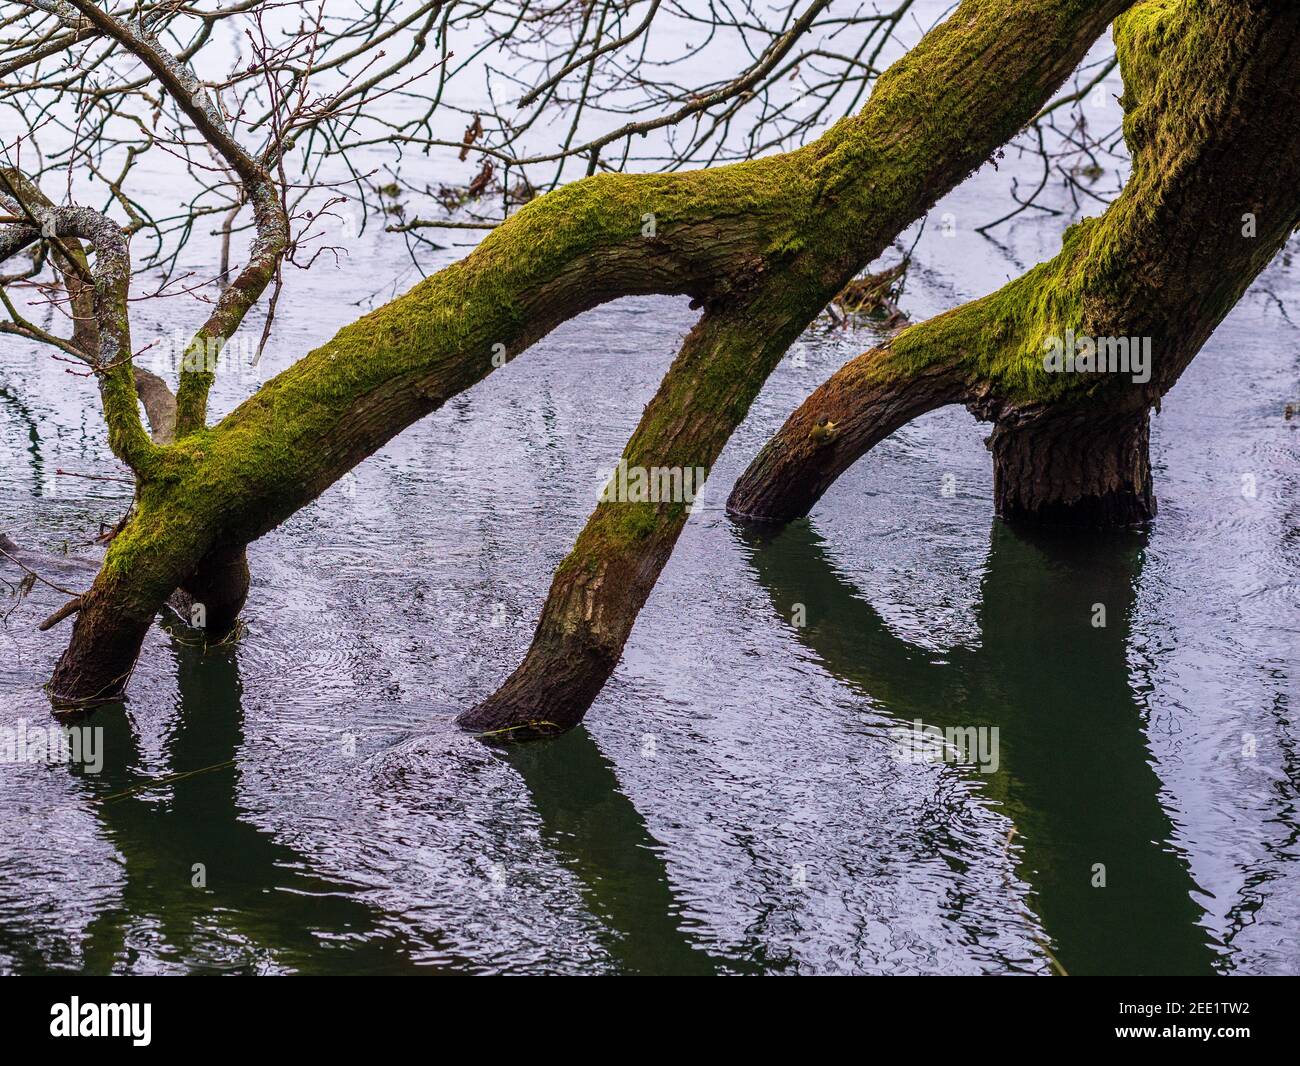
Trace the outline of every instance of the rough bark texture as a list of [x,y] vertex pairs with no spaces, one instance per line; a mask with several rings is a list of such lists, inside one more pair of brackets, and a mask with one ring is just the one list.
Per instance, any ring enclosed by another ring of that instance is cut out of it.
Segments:
[[[1060,255],[984,299],[903,331],[888,344],[849,362],[796,411],[737,483],[727,506],[736,517],[782,522],[805,514],[837,476],[875,443],[915,414],[952,402],[965,402],[978,417],[996,423],[992,437],[998,514],[1012,520],[1075,524],[1134,524],[1155,514],[1148,455],[1148,412],[1177,379],[1228,311],[1300,222],[1300,9],[1279,0],[1149,0],[1116,20],[1116,44],[1125,81],[1125,131],[1135,166],[1125,190],[1102,218],[1086,220],[1067,231]],[[1149,382],[1135,382],[1130,374],[1049,373],[1042,367],[1046,341],[1071,334],[1096,338],[1150,338],[1153,368]]]
[[[246,555],[242,547],[220,549],[199,563],[184,589],[177,589],[168,601],[185,619],[191,619],[193,603],[202,599],[197,590],[213,601],[204,607],[209,631],[220,634],[233,627],[248,591],[249,579]],[[71,343],[90,366],[95,367],[102,343],[95,288],[83,279],[90,276],[90,264],[80,240],[66,235],[59,241],[62,282],[68,294],[74,326]],[[137,395],[148,420],[153,443],[164,446],[175,442],[177,423],[177,399],[162,377],[132,364],[131,373]],[[54,211],[58,209],[35,184],[14,168],[0,168],[0,184],[24,204]],[[41,629],[48,629],[82,608],[81,597],[42,622]]]
[[993,456],[995,513],[1012,522],[1109,527],[1144,525],[1156,516],[1156,506],[1149,457],[1149,414],[1145,411],[1111,418],[1083,414],[1055,419],[1038,419],[1021,428],[999,422],[988,442]]
[[[580,720],[614,669],[635,619],[648,597],[688,516],[687,503],[618,502],[603,503],[586,525],[573,550],[558,569],[527,657],[493,697],[458,718],[464,727],[493,734],[507,731],[516,738],[570,728]],[[688,337],[681,352],[630,441],[625,455],[629,467],[707,468],[712,465],[764,379],[803,327],[803,319],[790,314],[791,303],[766,300],[740,306],[727,313],[707,315]],[[811,317],[819,306],[804,310]]]
[[[226,546],[216,549],[204,558],[195,572],[186,579],[172,602],[191,623],[213,635],[222,635],[233,629],[245,602],[250,585],[250,573],[245,550],[241,547]],[[202,608],[202,616],[196,616],[193,609],[197,605]]]
[[[628,448],[628,462],[709,466],[784,348],[830,298],[898,233],[1033,117],[1128,0],[968,0],[880,79],[866,108],[800,151],[714,170],[660,175],[598,175],[536,200],[491,234],[471,255],[351,326],[266,385],[215,428],[195,427],[136,466],[141,486],[132,519],[113,543],[50,685],[55,698],[79,700],[120,691],[154,611],[213,551],[241,547],[274,527],[385,442],[566,320],[604,301],[636,294],[689,294],[705,311]],[[535,641],[537,668],[519,676],[509,713],[483,713],[482,722],[525,724],[552,714],[571,724],[604,682],[685,518],[680,508],[631,506],[598,512],[561,570]],[[542,676],[562,659],[567,676],[549,687]]]
[[143,368],[133,365],[133,375],[136,391],[145,410],[149,423],[151,435],[156,443],[165,444],[173,442],[176,434],[176,398],[162,378]]

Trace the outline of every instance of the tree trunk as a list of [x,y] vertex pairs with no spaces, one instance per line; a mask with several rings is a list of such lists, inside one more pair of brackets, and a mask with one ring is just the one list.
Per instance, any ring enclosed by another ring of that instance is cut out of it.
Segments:
[[[141,475],[140,511],[112,546],[52,682],[55,692],[74,699],[97,695],[127,676],[152,612],[215,550],[241,546],[267,532],[414,421],[432,412],[571,317],[610,299],[639,294],[686,294],[706,310],[696,341],[685,348],[662,387],[627,455],[647,466],[709,466],[784,349],[854,273],[1037,113],[1127,0],[968,0],[878,81],[865,109],[799,151],[709,170],[659,175],[598,175],[537,199],[500,226],[471,254],[350,327],[267,384],[217,426],[189,434],[151,456]],[[500,701],[514,710],[480,714],[478,724],[528,724],[548,715],[575,722],[607,675],[686,518],[682,507],[635,504],[598,510],[557,580],[532,653]],[[560,657],[577,655],[564,685],[545,681]],[[743,306],[775,310],[752,319],[767,328],[761,336],[734,310]],[[119,614],[124,632],[101,640]]]
[[[578,723],[615,668],[624,645],[691,511],[683,490],[679,499],[652,501],[619,497],[601,503],[555,576],[527,657],[495,694],[457,718],[462,727],[513,739],[565,730]],[[689,476],[693,497],[697,472],[702,480],[772,369],[801,329],[802,317],[818,308],[797,310],[790,304],[804,288],[793,284],[784,295],[765,289],[765,298],[705,317],[688,338],[628,445],[626,469],[644,474],[643,485],[685,485]]]
[[[783,522],[806,513],[835,479],[868,449],[914,415],[956,401],[995,426],[991,439],[997,513],[1012,522],[1127,526],[1151,521],[1156,511],[1148,451],[1149,415],[1261,270],[1271,261],[1300,222],[1300,86],[1296,76],[1300,10],[1280,0],[1184,0],[1174,3],[1151,0],[1116,20],[1116,45],[1125,84],[1125,135],[1133,154],[1133,171],[1124,191],[1101,219],[1087,219],[1066,232],[1061,254],[993,294],[901,332],[885,345],[850,361],[801,405],[740,478],[727,507],[738,518]],[[1105,350],[1145,351],[1147,367],[1105,371],[1049,368],[1044,355],[1082,338]]]
[[[119,698],[126,688],[141,644],[163,602],[169,602],[188,623],[212,637],[220,637],[234,628],[249,588],[250,576],[243,546],[227,546],[212,550],[187,574],[182,567],[166,565],[166,557],[160,554],[154,561],[136,566],[123,565],[120,554],[113,554],[118,541],[131,542],[144,538],[132,537],[132,524],[140,521],[135,515],[111,545],[93,589],[84,596],[74,624],[74,636],[58,663],[47,690],[56,709],[64,712]],[[183,548],[172,557],[174,562],[188,557]]]
[[901,344],[888,343],[850,362],[821,386],[800,406],[778,433],[764,447],[735,485],[726,505],[732,517],[755,523],[784,523],[806,515],[836,479],[873,446],[916,417],[938,407],[965,401],[970,391],[966,378],[959,370],[960,346],[939,355],[943,335],[937,335],[931,349],[931,365],[914,370],[905,346],[910,337],[901,337]]
[[1156,509],[1149,458],[1149,414],[1143,410],[1131,415],[1089,417],[1078,415],[1043,419],[1021,427],[1000,422],[988,440],[993,457],[995,511],[1004,521],[1067,526],[1121,527],[1142,525],[1155,517]]
[[[57,709],[83,706],[119,696],[126,687],[143,639],[160,608],[196,571],[213,549],[222,501],[216,492],[187,493],[182,478],[163,482],[141,481],[130,517],[110,542],[92,588],[83,595],[69,644],[58,662],[47,689]],[[185,506],[177,505],[176,493],[184,494]]]
[[202,630],[210,637],[221,637],[234,629],[250,588],[250,573],[245,549],[239,545],[214,548],[201,562],[196,570],[182,584],[171,600],[172,606],[194,627]]
[[61,713],[92,708],[97,704],[118,698],[127,687],[140,647],[157,611],[155,606],[129,613],[106,599],[91,599],[87,594],[74,624],[74,638],[60,658],[47,690],[55,711]]

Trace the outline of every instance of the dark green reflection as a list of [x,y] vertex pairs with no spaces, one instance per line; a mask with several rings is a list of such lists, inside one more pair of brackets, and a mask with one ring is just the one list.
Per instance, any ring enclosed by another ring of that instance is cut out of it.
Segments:
[[[356,896],[357,888],[314,874],[302,855],[246,821],[239,807],[237,758],[245,739],[236,646],[196,646],[174,633],[172,643],[178,667],[180,702],[174,725],[164,745],[163,763],[173,777],[164,784],[144,773],[137,739],[121,707],[102,708],[91,721],[104,729],[104,768],[99,775],[87,778],[106,837],[121,855],[125,874],[119,902],[92,920],[85,943],[86,973],[130,970],[140,955],[155,956],[193,972],[255,972],[286,969],[308,973],[395,972],[414,968],[406,939]],[[206,889],[192,886],[194,863],[206,866]]]
[[692,943],[681,927],[680,909],[673,896],[658,842],[650,834],[636,808],[621,790],[613,769],[582,725],[558,738],[509,748],[506,756],[527,785],[551,849],[578,876],[588,906],[606,928],[605,946],[621,972],[644,974],[702,974],[744,971],[745,963],[716,958]]
[[27,440],[27,450],[30,455],[34,490],[34,495],[41,496],[48,491],[44,483],[45,469],[45,460],[41,449],[42,442],[36,417],[29,407],[13,392],[7,386],[0,386],[0,405],[10,409],[25,428]]
[[[357,888],[312,873],[304,856],[248,822],[238,807],[238,758],[245,742],[236,646],[198,646],[189,631],[179,628],[173,635],[180,695],[178,712],[161,754],[167,781],[146,773],[130,719],[120,706],[101,708],[91,722],[104,728],[102,773],[85,777],[106,837],[122,858],[125,876],[119,899],[90,923],[84,946],[86,973],[130,970],[140,957],[155,957],[193,972],[252,972],[285,969],[308,973],[388,973],[415,970],[411,947],[383,916],[356,898]],[[716,958],[692,945],[681,924],[658,845],[618,785],[614,772],[584,729],[553,741],[514,748],[506,756],[528,786],[553,852],[577,874],[588,904],[606,928],[605,946],[620,970],[632,973],[705,973],[740,970],[744,964]],[[207,888],[191,885],[195,862],[206,866]]]
[[[807,625],[796,632],[834,674],[872,698],[879,710],[908,723],[918,718],[935,726],[997,726],[1000,731],[1000,768],[992,775],[976,774],[1016,825],[1022,877],[1034,887],[1031,902],[1047,930],[1055,956],[1069,974],[1197,974],[1213,972],[1218,955],[1195,896],[1201,892],[1176,849],[1143,730],[1142,710],[1131,688],[1127,664],[1130,618],[1146,535],[1137,533],[1028,538],[995,521],[981,595],[978,647],[954,649],[941,658],[895,637],[870,605],[833,569],[820,538],[805,520],[772,537],[746,531],[752,565],[778,610],[789,619],[793,603],[805,604]],[[1093,865],[1104,864],[1107,888],[1093,888]],[[1093,604],[1106,605],[1106,627],[1093,627]]]

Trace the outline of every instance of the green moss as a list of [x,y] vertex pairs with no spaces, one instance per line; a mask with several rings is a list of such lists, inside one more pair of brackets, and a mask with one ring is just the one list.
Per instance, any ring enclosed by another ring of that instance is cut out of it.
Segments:
[[[1011,75],[994,86],[979,64],[1004,38],[1008,19],[1052,43],[1052,62],[1068,68],[1107,17],[1097,4],[967,0],[961,17],[951,20],[882,78],[862,116],[840,122],[818,142],[797,152],[704,171],[654,175],[601,174],[559,189],[526,205],[462,261],[429,278],[400,298],[355,322],[262,388],[216,428],[198,481],[231,498],[254,529],[289,513],[401,427],[360,433],[343,457],[322,446],[366,408],[384,403],[418,417],[420,405],[392,398],[403,389],[427,392],[431,405],[469,387],[492,370],[494,345],[513,356],[531,337],[524,295],[570,272],[589,273],[595,256],[644,240],[658,241],[668,258],[683,253],[676,240],[695,240],[698,249],[725,240],[734,261],[743,262],[745,246],[755,251],[754,274],[783,306],[773,318],[798,330],[843,284],[846,272],[877,253],[900,229],[1030,116],[1060,76],[1031,57],[1010,57]],[[742,331],[731,352],[711,356],[710,370],[654,413],[669,422],[686,408],[714,411],[723,439],[782,352],[761,338],[756,366],[754,341]],[[649,452],[662,437],[652,419],[637,436]],[[181,403],[180,422],[198,425],[197,414]],[[725,283],[740,286],[754,282],[741,276]]]
[[880,378],[909,374],[939,363],[957,364],[973,379],[1018,405],[1077,402],[1094,398],[1100,390],[1127,386],[1128,381],[1115,375],[1049,373],[1042,368],[1048,339],[1066,334],[1109,335],[1112,322],[1100,318],[1129,307],[1129,335],[1150,325],[1132,304],[1140,282],[1134,275],[1135,265],[1161,245],[1167,189],[1174,186],[1185,168],[1194,167],[1214,125],[1209,116],[1225,105],[1226,81],[1203,67],[1214,62],[1216,23],[1203,0],[1146,0],[1116,20],[1115,36],[1124,82],[1125,132],[1134,165],[1124,191],[1101,218],[1086,219],[1066,230],[1059,254],[987,297],[904,331],[890,343],[888,358],[874,360],[863,369]]
[[[177,422],[194,429],[156,458],[141,486],[136,513],[105,563],[110,577],[141,567],[147,587],[161,589],[174,567],[192,565],[219,540],[246,541],[273,527],[410,422],[493,371],[499,344],[513,357],[551,323],[526,298],[540,293],[571,301],[635,291],[690,292],[706,300],[712,312],[688,342],[626,451],[631,463],[709,467],[789,343],[860,267],[1030,118],[1103,28],[1119,0],[965,0],[956,15],[881,78],[865,110],[799,152],[703,171],[655,175],[597,175],[532,201],[490,234],[472,254],[351,325],[268,383],[217,426],[203,430],[200,402],[212,377],[205,370],[183,382]],[[604,552],[642,550],[658,537],[668,544],[686,518],[683,505],[622,504],[600,508],[565,566],[593,566]],[[950,346],[977,353],[1014,328],[1033,330],[1024,307],[991,298],[977,326],[945,317],[923,327]],[[607,294],[587,291],[607,280],[605,265],[622,254],[634,265]],[[919,363],[926,357],[910,331],[896,342],[898,358]],[[1007,357],[991,369],[1009,380],[1030,374],[1028,362]],[[1007,50],[1006,39],[1019,35],[1037,47]],[[709,276],[689,284],[678,277],[691,269]]]

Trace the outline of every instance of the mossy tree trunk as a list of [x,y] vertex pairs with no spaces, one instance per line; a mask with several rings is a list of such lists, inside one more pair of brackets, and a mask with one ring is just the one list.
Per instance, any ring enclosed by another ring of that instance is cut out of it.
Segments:
[[[1157,512],[1149,462],[1149,415],[1237,300],[1300,223],[1300,9],[1281,0],[1152,2],[1138,5],[1116,21],[1117,49],[1125,82],[1125,129],[1134,169],[1123,193],[1101,219],[1088,220],[1068,230],[1061,254],[990,296],[913,327],[845,365],[802,404],[739,479],[727,506],[736,517],[781,523],[806,514],[835,479],[874,444],[922,412],[961,402],[991,423],[997,513],[1010,521],[1111,526],[1148,522]],[[1123,373],[1050,373],[1043,367],[1048,344],[1068,337],[1127,338],[1129,347],[1150,340],[1150,378]]]
[[[430,413],[569,318],[610,299],[639,294],[686,294],[705,310],[628,448],[628,462],[709,467],[784,349],[831,297],[901,231],[1035,115],[1128,0],[964,0],[951,17],[880,78],[866,108],[800,151],[713,170],[663,175],[598,175],[539,198],[498,228],[470,255],[349,328],[274,379],[214,428],[187,417],[176,442],[135,465],[140,489],[131,519],[112,544],[49,686],[55,700],[77,702],[120,693],[153,614],[174,588],[187,586],[204,560],[220,560],[267,532],[414,421]],[[548,717],[575,722],[608,675],[685,519],[682,507],[673,504],[598,511],[556,579],[529,661],[516,677],[515,693],[469,719],[510,727]],[[553,683],[534,675],[560,669]]]
[[[579,722],[616,666],[624,644],[690,513],[686,500],[658,502],[615,500],[600,504],[556,574],[529,652],[504,685],[487,701],[460,716],[462,726],[483,732],[508,734],[512,739],[564,730]],[[765,285],[762,296],[705,316],[691,333],[625,450],[628,469],[708,470],[766,378],[809,319],[825,303],[806,303],[808,286],[792,282],[783,293]]]

